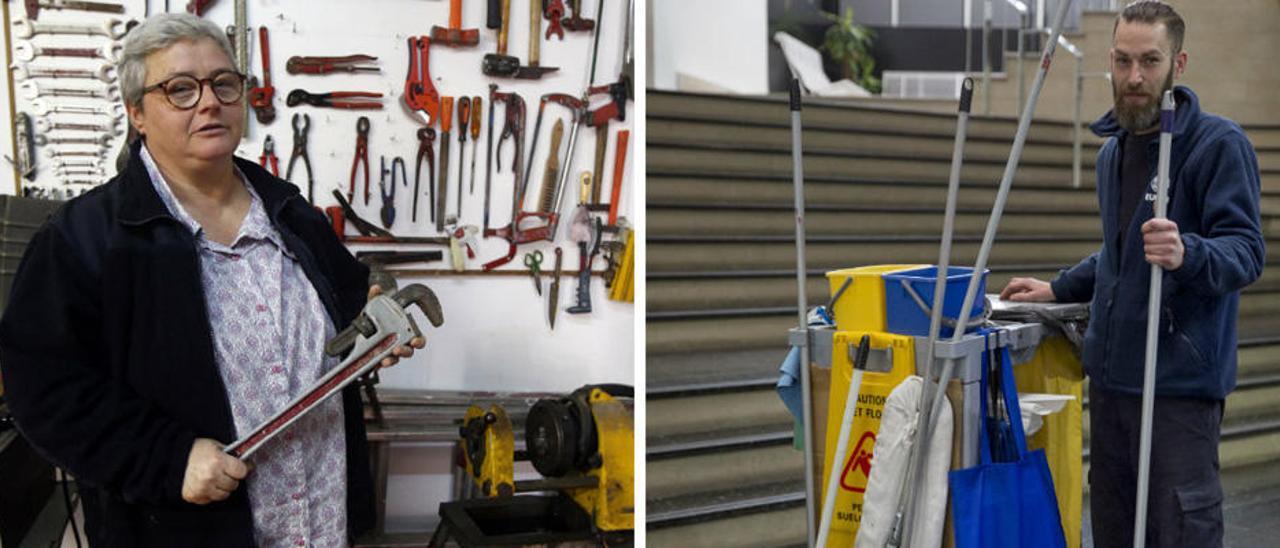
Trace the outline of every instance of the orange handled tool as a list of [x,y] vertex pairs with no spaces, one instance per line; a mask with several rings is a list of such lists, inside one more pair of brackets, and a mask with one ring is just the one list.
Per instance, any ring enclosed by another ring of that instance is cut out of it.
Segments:
[[622,180],[624,175],[624,168],[630,131],[628,130],[622,130],[617,133],[613,183],[611,194],[608,221],[609,226],[616,226],[621,189]]
[[438,186],[436,209],[436,226],[438,232],[443,232],[445,223],[445,206],[447,202],[447,184],[450,138],[449,134],[452,126],[452,121],[454,97],[441,97],[441,108],[439,113],[442,129],[439,159]]

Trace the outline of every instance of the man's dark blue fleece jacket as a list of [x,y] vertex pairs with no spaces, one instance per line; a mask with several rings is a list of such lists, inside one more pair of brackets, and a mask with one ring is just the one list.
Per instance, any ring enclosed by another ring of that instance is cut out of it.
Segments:
[[[1183,264],[1176,270],[1163,272],[1156,392],[1160,396],[1224,399],[1235,386],[1237,363],[1236,320],[1240,290],[1257,279],[1263,270],[1265,249],[1260,220],[1260,175],[1254,150],[1241,128],[1230,120],[1201,111],[1197,97],[1188,87],[1175,87],[1176,108],[1171,151],[1168,218],[1177,224],[1185,250]],[[1144,257],[1141,225],[1153,217],[1158,139],[1147,146],[1150,188],[1127,227],[1116,226],[1120,195],[1121,143],[1128,135],[1110,111],[1090,127],[1097,135],[1108,138],[1099,151],[1097,162],[1097,191],[1103,228],[1103,247],[1050,282],[1057,301],[1070,302],[1092,301],[1090,322],[1084,343],[1083,362],[1093,384],[1122,393],[1142,394],[1150,268]]]
[[[6,387],[5,396],[22,434],[52,462],[70,471],[78,480],[85,506],[86,531],[93,547],[194,546],[242,547],[254,545],[252,512],[243,487],[223,501],[201,506],[182,501],[181,492],[188,455],[195,437],[208,437],[227,444],[237,438],[229,403],[215,360],[211,328],[207,315],[193,233],[171,216],[154,189],[135,145],[126,170],[109,182],[67,203],[35,234],[17,271],[7,308],[0,322],[0,362]],[[345,249],[322,216],[298,194],[297,188],[270,175],[254,163],[234,160],[263,201],[267,213],[311,281],[335,326],[344,327],[361,311],[367,296],[367,270]],[[347,449],[349,526],[354,533],[368,528],[373,521],[372,482],[359,396],[354,386],[343,392]]]

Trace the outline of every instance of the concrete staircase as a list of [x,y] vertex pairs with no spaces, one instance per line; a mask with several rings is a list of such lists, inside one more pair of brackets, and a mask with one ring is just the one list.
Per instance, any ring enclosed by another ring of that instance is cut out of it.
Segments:
[[[789,111],[784,98],[735,98],[649,91],[647,95],[647,445],[647,539],[660,546],[784,546],[804,543],[804,499],[802,455],[793,448],[793,423],[772,387],[796,313]],[[954,114],[935,114],[814,101],[804,107],[808,253],[808,303],[827,301],[826,270],[865,264],[935,262],[955,127]],[[1098,248],[1100,236],[1092,174],[1098,139],[1086,140],[1083,188],[1071,189],[1071,127],[1065,123],[1036,122],[1030,136],[990,262],[989,290],[999,290],[1012,275],[1048,277]],[[1280,459],[1280,341],[1280,257],[1273,255],[1265,277],[1246,290],[1241,309],[1241,387],[1228,402],[1224,424],[1223,467],[1242,467]],[[1010,147],[1016,120],[976,117],[970,121],[953,263],[972,264]],[[1269,242],[1280,239],[1280,128],[1248,128],[1263,163],[1265,228]]]

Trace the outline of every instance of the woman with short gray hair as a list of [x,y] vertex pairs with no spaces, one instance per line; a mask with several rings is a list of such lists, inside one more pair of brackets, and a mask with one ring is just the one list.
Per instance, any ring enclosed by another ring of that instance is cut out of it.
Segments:
[[[198,546],[343,546],[373,523],[372,487],[360,398],[354,385],[299,420],[243,463],[221,448],[276,413],[338,362],[322,353],[325,341],[356,317],[366,301],[381,290],[367,286],[368,269],[355,260],[297,188],[233,153],[243,134],[244,76],[233,68],[228,41],[213,24],[188,14],[161,14],[135,28],[126,41],[119,69],[129,123],[139,134],[124,170],[109,182],[65,204],[33,238],[14,279],[11,299],[0,321],[0,359],[9,407],[25,437],[41,452],[77,478],[85,510],[86,531],[93,547]],[[420,337],[395,352],[406,357],[425,343]]]

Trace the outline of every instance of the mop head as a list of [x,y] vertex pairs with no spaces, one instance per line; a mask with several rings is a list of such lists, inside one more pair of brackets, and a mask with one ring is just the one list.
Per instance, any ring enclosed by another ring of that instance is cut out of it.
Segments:
[[[912,449],[916,442],[917,406],[922,384],[922,378],[914,375],[907,378],[893,390],[887,398],[873,453],[871,468],[864,497],[862,516],[855,545],[859,548],[885,546],[893,525],[899,502],[899,489],[907,472]],[[912,546],[930,548],[940,546],[945,525],[947,494],[953,430],[953,416],[951,402],[944,397],[935,413],[928,453],[925,457],[925,468],[919,491],[924,498],[912,537]]]

